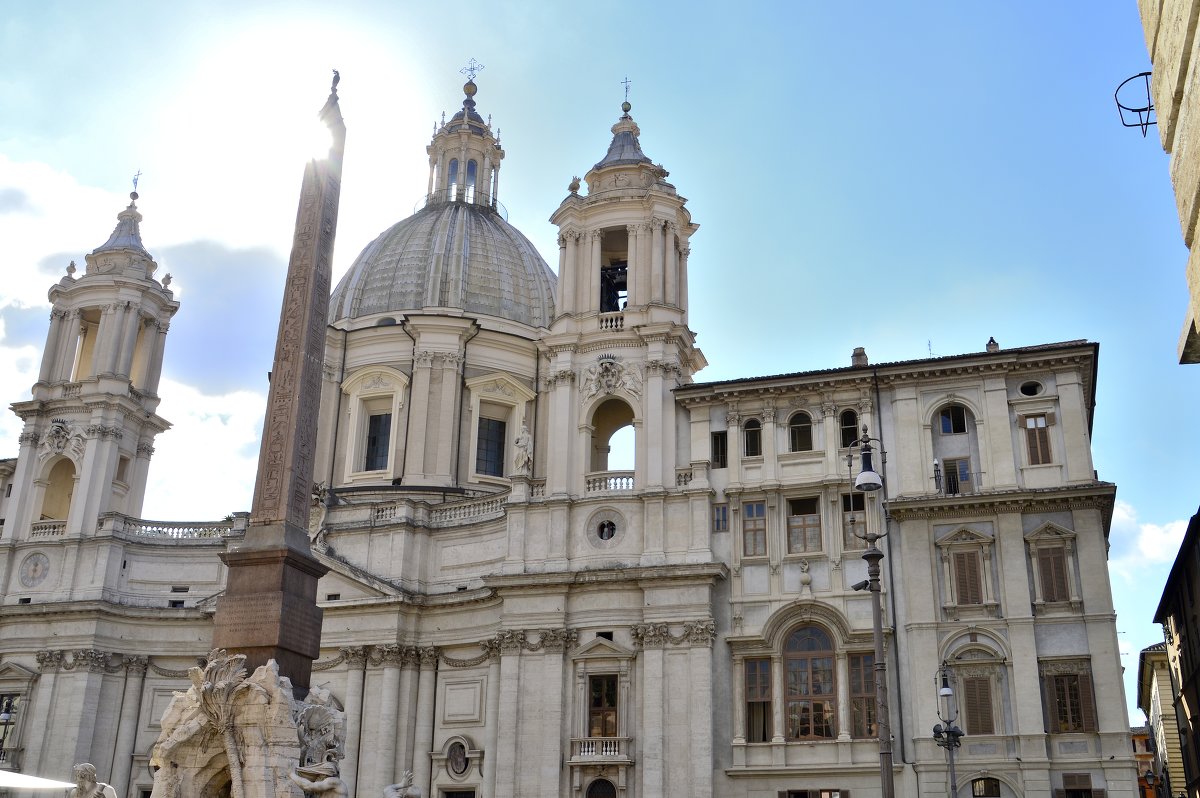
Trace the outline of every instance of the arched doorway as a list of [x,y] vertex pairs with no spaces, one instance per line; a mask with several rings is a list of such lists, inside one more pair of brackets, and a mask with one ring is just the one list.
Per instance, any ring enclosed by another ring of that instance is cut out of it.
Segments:
[[42,500],[42,506],[38,520],[66,520],[68,516],[75,485],[75,468],[73,462],[69,459],[64,457],[59,459],[51,468],[48,474]]
[[634,470],[636,439],[633,423],[634,413],[631,407],[621,399],[609,398],[596,407],[592,415],[592,436],[589,471],[596,472],[619,470]]
[[616,789],[612,782],[605,779],[602,778],[592,781],[587,790],[586,794],[586,798],[616,798]]

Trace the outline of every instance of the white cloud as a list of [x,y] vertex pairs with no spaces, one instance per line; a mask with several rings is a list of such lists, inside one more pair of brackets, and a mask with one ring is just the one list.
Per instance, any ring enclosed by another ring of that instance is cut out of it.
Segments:
[[159,393],[164,397],[159,413],[175,425],[171,429],[157,437],[149,475],[146,497],[141,516],[157,520],[218,520],[233,511],[249,511],[257,463],[258,445],[266,402],[265,394],[243,390],[221,395],[206,395],[194,387],[163,378]]
[[1139,523],[1136,509],[1126,502],[1118,501],[1114,508],[1110,536],[1112,547],[1117,554],[1110,559],[1110,567],[1113,572],[1129,581],[1136,581],[1144,576],[1148,568],[1157,569],[1174,561],[1188,524],[1188,519],[1174,520],[1163,524]]

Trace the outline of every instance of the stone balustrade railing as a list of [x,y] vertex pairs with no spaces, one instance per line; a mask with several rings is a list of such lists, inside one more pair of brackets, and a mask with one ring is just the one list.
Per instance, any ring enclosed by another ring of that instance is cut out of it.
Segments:
[[624,316],[623,312],[611,312],[607,313],[601,313],[598,318],[599,322],[599,329],[602,331],[622,331],[624,328]]
[[693,478],[693,469],[689,467],[687,468],[676,468],[676,487],[684,487],[690,484]]
[[529,494],[531,498],[544,498],[545,496],[546,481],[542,479],[540,480],[530,480]]
[[470,522],[480,521],[503,516],[507,497],[507,493],[479,499],[458,503],[440,505],[432,509],[429,517],[430,525],[435,527],[455,525],[465,521]]
[[594,472],[586,475],[585,479],[586,493],[603,493],[628,492],[634,489],[635,471],[607,471],[605,472]]
[[66,520],[46,520],[31,523],[30,538],[60,537],[65,533],[67,524]]
[[220,539],[244,534],[248,521],[248,513],[236,513],[226,520],[210,522],[176,522],[156,521],[134,518],[115,513],[106,513],[100,518],[99,532],[159,541]]
[[590,737],[586,738],[572,738],[572,759],[577,761],[581,760],[608,761],[623,759],[627,759],[631,740],[629,737]]

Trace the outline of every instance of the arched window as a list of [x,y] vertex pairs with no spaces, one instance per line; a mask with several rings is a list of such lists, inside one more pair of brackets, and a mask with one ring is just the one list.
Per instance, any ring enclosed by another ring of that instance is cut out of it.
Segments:
[[601,778],[592,782],[587,789],[586,798],[616,798],[616,791],[615,787],[611,781]]
[[743,429],[744,439],[744,455],[748,457],[757,457],[762,455],[762,451],[761,422],[756,419],[750,419],[745,422]]
[[822,740],[836,738],[836,689],[834,677],[835,652],[828,634],[816,626],[804,626],[795,630],[788,636],[784,648],[785,682],[785,715],[786,735],[788,740]]
[[858,414],[852,410],[844,410],[840,416],[841,446],[844,448],[854,445],[859,439],[858,420]]
[[448,189],[447,195],[447,199],[452,201],[457,199],[458,179],[458,159],[452,159],[449,164],[447,185]]
[[44,491],[40,516],[40,520],[67,520],[73,496],[76,472],[72,461],[64,457],[56,462],[49,472],[46,486]]
[[971,794],[973,798],[999,798],[1001,794],[1000,789],[1000,783],[998,779],[987,777],[974,779],[971,784],[972,788]]
[[812,423],[811,417],[805,412],[801,411],[794,414],[789,421],[789,452],[813,451]]
[[473,159],[468,161],[466,172],[466,179],[465,183],[466,187],[465,201],[469,203],[474,202],[475,191],[477,175],[477,162]]

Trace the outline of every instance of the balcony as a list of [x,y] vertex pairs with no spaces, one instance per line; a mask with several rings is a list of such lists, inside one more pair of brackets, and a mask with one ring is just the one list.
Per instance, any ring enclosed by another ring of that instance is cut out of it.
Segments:
[[599,764],[616,764],[627,765],[633,763],[630,753],[632,738],[628,737],[589,737],[585,738],[572,738],[571,742],[572,750],[571,765]]
[[586,494],[615,494],[632,493],[634,489],[635,471],[605,471],[588,473],[585,477]]
[[63,536],[66,530],[67,520],[43,520],[31,524],[30,535],[31,538],[44,538],[59,537]]

